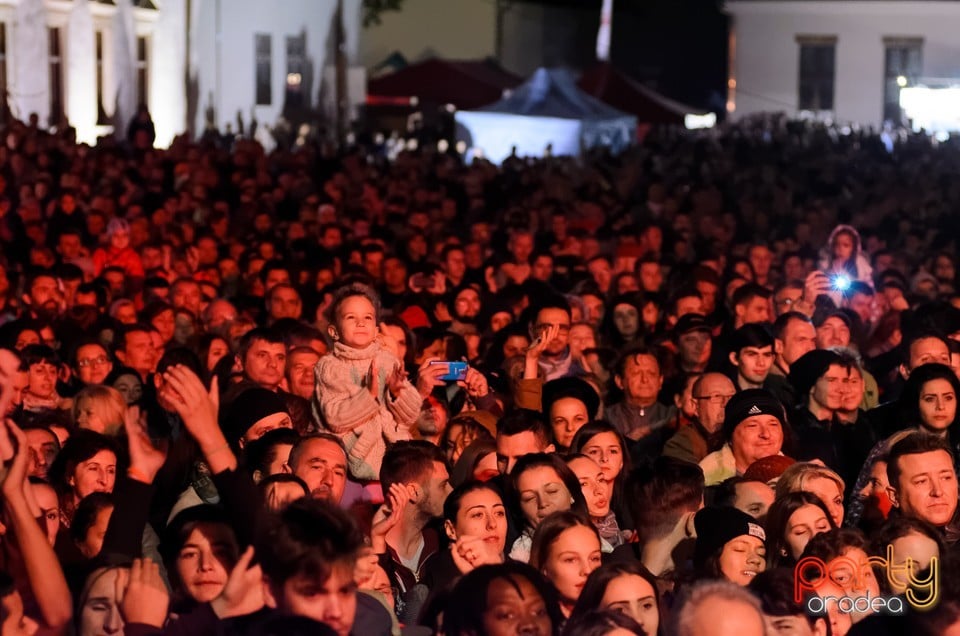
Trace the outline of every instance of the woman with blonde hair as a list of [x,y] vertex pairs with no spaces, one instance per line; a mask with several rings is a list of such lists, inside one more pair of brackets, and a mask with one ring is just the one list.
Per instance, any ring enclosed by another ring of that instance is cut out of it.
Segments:
[[128,407],[122,394],[117,390],[111,387],[103,385],[92,385],[84,388],[75,397],[72,415],[77,428],[91,430],[111,437],[115,436],[123,426]]
[[828,510],[833,521],[837,527],[841,527],[844,516],[844,502],[845,482],[836,472],[820,464],[811,462],[799,462],[787,468],[783,473],[777,483],[776,490],[777,500],[787,493],[798,492],[806,492],[817,496]]

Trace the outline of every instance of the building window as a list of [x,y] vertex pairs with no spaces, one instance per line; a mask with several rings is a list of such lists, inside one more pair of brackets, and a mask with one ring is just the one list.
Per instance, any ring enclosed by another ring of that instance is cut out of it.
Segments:
[[832,111],[834,107],[835,61],[836,37],[798,37],[799,51],[799,91],[798,110],[817,111]]
[[287,37],[286,41],[287,65],[287,72],[285,84],[285,99],[284,108],[287,112],[301,109],[305,106],[304,93],[304,84],[306,69],[305,35]]
[[902,123],[902,113],[899,102],[901,88],[914,85],[918,82],[922,72],[922,56],[923,40],[918,38],[885,38],[884,113],[884,119],[898,124]]
[[255,67],[256,105],[270,105],[272,102],[271,69],[272,62],[271,55],[271,36],[268,34],[255,34]]
[[147,37],[141,36],[136,37],[136,85],[138,105],[148,105],[148,92],[149,88],[148,83],[148,41]]
[[51,126],[58,126],[63,119],[64,108],[63,64],[60,27],[48,27],[48,47],[49,59],[50,105],[49,122]]
[[105,79],[105,60],[103,36],[103,32],[99,30],[95,32],[96,72],[97,110],[98,110],[97,125],[109,125],[109,118],[104,107]]

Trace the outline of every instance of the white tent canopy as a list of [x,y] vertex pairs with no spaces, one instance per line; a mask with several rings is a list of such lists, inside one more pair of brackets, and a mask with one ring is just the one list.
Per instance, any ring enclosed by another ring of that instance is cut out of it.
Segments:
[[541,68],[526,82],[500,101],[477,110],[457,112],[458,138],[490,160],[499,163],[514,153],[518,156],[543,156],[549,147],[553,155],[579,156],[586,149],[603,146],[619,153],[636,138],[636,118],[613,108],[579,90],[572,76],[566,70]]

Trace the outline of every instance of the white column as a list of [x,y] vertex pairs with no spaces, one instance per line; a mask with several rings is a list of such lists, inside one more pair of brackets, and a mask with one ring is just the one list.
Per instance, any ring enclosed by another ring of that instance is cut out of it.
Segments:
[[156,3],[159,12],[152,35],[151,49],[148,53],[149,65],[149,107],[156,131],[155,146],[163,148],[169,146],[175,137],[186,130],[187,120],[187,99],[185,83],[186,61],[186,0],[165,0]]
[[43,0],[20,0],[15,15],[14,36],[15,68],[10,101],[14,116],[22,120],[26,121],[31,113],[36,113],[39,117],[41,127],[47,127],[50,105],[48,38],[46,14]]
[[125,138],[128,126],[137,109],[135,51],[135,32],[131,0],[116,0],[117,9],[114,17],[113,32],[114,47],[113,52],[113,65],[115,70],[116,94],[116,109],[114,113],[115,128],[114,133],[118,138]]
[[92,144],[96,143],[97,106],[96,55],[94,35],[94,25],[89,5],[89,0],[75,0],[70,14],[67,30],[67,71],[66,75],[67,105],[67,117],[70,124],[76,129],[78,142]]

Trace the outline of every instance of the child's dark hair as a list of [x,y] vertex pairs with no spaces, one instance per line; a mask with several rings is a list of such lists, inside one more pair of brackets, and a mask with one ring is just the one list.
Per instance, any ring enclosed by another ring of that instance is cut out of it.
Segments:
[[23,361],[23,365],[28,369],[32,366],[37,364],[44,363],[59,367],[61,363],[60,358],[56,351],[47,345],[39,344],[33,344],[25,347],[21,350],[20,355]]
[[318,583],[326,581],[337,564],[349,565],[352,571],[358,552],[363,544],[363,536],[348,513],[333,505],[325,502],[304,498],[294,502],[278,513],[266,515],[257,542],[257,552],[264,573],[274,585],[281,586],[288,580],[297,576],[304,576]]

